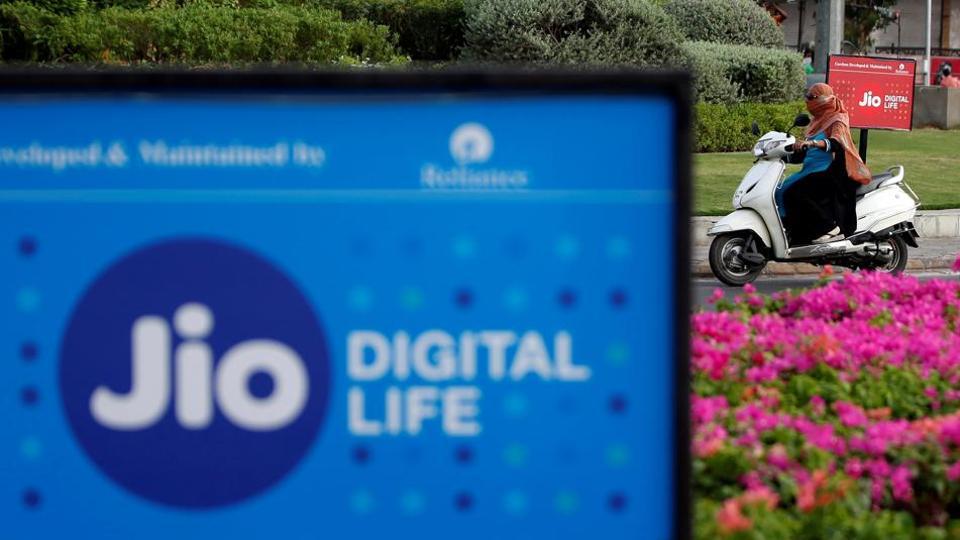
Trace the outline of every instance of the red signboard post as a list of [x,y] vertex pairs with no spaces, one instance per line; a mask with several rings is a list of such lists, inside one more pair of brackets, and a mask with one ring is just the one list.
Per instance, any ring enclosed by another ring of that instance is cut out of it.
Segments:
[[831,55],[826,80],[844,104],[850,116],[850,125],[861,129],[860,152],[865,161],[868,129],[911,130],[912,124],[916,61],[909,59],[898,59],[857,56]]

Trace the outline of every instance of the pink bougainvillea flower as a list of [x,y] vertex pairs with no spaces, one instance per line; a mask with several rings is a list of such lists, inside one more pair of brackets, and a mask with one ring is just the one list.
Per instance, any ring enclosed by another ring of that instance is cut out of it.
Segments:
[[960,480],[960,460],[949,467],[947,471],[947,476],[949,480],[954,481]]
[[898,501],[903,502],[910,502],[913,498],[913,491],[911,482],[912,478],[912,474],[908,467],[902,465],[895,468],[891,474],[890,479],[893,498]]
[[749,489],[739,497],[744,506],[760,506],[764,507],[768,510],[773,510],[779,504],[779,496],[773,490],[766,486],[762,486]]
[[817,470],[805,481],[800,483],[798,487],[797,504],[798,509],[803,512],[809,512],[825,503],[829,503],[820,491],[826,486],[827,478],[826,471],[821,470]]
[[930,486],[960,482],[960,281],[927,280],[861,271],[823,282],[810,290],[763,295],[748,287],[733,304],[723,304],[720,312],[692,315],[691,365],[695,391],[690,401],[695,455],[704,460],[724,450],[746,461],[748,467],[729,488],[747,490],[736,499],[727,501],[716,517],[729,525],[724,531],[747,530],[756,505],[769,508],[786,476],[796,484],[796,510],[806,513],[843,497],[849,485],[868,487],[872,509],[906,511],[922,522],[927,502],[947,496]]
[[844,472],[849,476],[855,479],[859,479],[865,472],[865,468],[861,460],[857,458],[850,458],[846,463],[844,467]]
[[708,304],[715,304],[723,298],[725,293],[720,287],[714,289],[711,295],[708,299]]
[[752,529],[752,521],[742,514],[741,500],[735,498],[726,500],[721,509],[717,512],[716,517],[718,527],[721,533],[725,535],[731,535],[740,532]]
[[723,448],[728,438],[728,432],[722,426],[716,425],[712,425],[695,433],[693,444],[694,453],[697,457],[706,458],[715,454]]
[[810,399],[809,403],[814,414],[819,416],[823,414],[826,410],[826,404],[823,398],[818,395],[813,395]]
[[853,404],[843,401],[839,401],[833,404],[833,407],[844,426],[849,427],[865,427],[868,422],[867,415],[863,409]]
[[960,254],[958,254],[958,255],[954,262],[952,266],[952,270],[955,272],[960,272]]
[[885,480],[881,478],[873,478],[871,482],[871,500],[875,506],[879,506],[882,502],[885,494]]

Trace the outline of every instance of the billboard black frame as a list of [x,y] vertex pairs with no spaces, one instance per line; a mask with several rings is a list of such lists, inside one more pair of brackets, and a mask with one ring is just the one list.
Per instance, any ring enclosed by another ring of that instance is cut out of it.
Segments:
[[[88,95],[109,96],[190,94],[284,95],[311,96],[352,92],[405,92],[429,94],[492,94],[502,96],[545,95],[625,95],[658,96],[670,99],[674,107],[674,127],[672,134],[674,185],[672,201],[673,229],[669,235],[675,243],[673,262],[675,272],[672,345],[674,350],[673,391],[674,462],[673,533],[677,540],[692,538],[692,524],[689,323],[690,289],[690,242],[692,127],[692,96],[690,75],[682,72],[647,72],[632,70],[599,71],[556,69],[527,70],[497,67],[470,67],[442,70],[407,70],[375,69],[323,71],[282,68],[257,68],[233,71],[221,70],[142,69],[12,68],[0,70],[0,95],[26,95],[39,97]],[[637,538],[644,538],[644,531],[636,531]],[[650,231],[650,234],[668,234],[664,231]]]

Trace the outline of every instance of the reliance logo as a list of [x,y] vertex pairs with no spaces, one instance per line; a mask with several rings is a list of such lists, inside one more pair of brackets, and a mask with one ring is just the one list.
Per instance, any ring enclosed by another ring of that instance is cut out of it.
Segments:
[[521,170],[510,171],[488,168],[481,168],[470,167],[486,164],[492,158],[495,147],[494,137],[486,126],[478,123],[471,122],[462,124],[454,130],[449,140],[449,148],[451,155],[457,166],[444,168],[431,163],[424,165],[421,170],[421,187],[431,189],[514,189],[528,187],[528,172]]
[[494,148],[493,136],[485,126],[477,123],[468,123],[462,125],[455,130],[450,139],[450,153],[460,166],[486,163],[491,158]]

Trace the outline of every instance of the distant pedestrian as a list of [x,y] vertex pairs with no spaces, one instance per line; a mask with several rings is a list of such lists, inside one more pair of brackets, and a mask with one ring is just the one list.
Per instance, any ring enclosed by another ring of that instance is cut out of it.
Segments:
[[813,60],[813,52],[808,48],[803,51],[803,57],[802,61],[804,70],[807,75],[814,73]]
[[943,64],[942,63],[938,77],[940,79],[939,83],[941,87],[954,88],[960,88],[960,78],[952,75],[952,68],[951,63],[947,62]]

